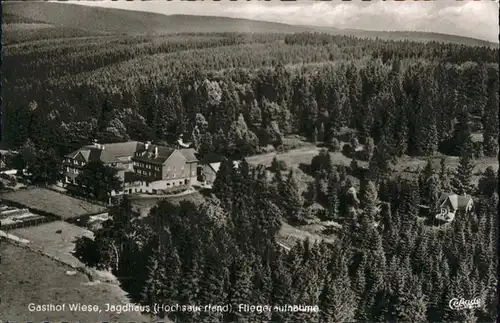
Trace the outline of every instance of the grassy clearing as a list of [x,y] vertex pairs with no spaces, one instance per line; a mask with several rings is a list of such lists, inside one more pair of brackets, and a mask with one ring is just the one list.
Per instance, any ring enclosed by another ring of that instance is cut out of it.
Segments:
[[[56,221],[37,226],[22,228],[10,231],[8,232],[11,234],[30,241],[30,245],[31,245],[49,255],[57,258],[66,263],[68,263],[74,266],[83,266],[83,264],[71,254],[75,246],[74,242],[78,237],[83,236],[91,237],[93,236],[92,232],[78,226],[61,221]],[[59,229],[61,233],[56,233]]]
[[[118,322],[153,322],[150,318],[135,312],[128,312],[120,314],[105,312],[106,304],[125,304],[129,302],[124,292],[116,285],[97,282],[90,282],[87,276],[78,272],[73,275],[69,275],[65,272],[69,269],[46,257],[17,246],[3,242],[0,246],[0,252],[2,256],[2,263],[0,267],[0,294],[2,301],[0,305],[1,318],[4,320],[24,322],[28,321],[39,322],[45,321],[58,322],[62,321],[83,322]],[[40,304],[66,304],[66,312],[29,312],[28,307],[29,303]],[[102,313],[76,312],[70,312],[67,306],[71,303],[77,303],[97,305],[102,309]]]
[[102,213],[106,212],[106,208],[102,206],[68,196],[48,189],[40,188],[30,188],[32,189],[20,190],[1,195],[1,199],[15,203],[36,211],[52,214],[62,219],[69,219],[79,217],[83,215]]
[[[267,166],[271,165],[273,159],[276,155],[278,159],[286,162],[288,166],[297,169],[302,164],[310,165],[313,157],[319,154],[321,148],[317,147],[308,147],[304,148],[295,149],[282,153],[271,153],[248,157],[247,160],[251,165],[256,165],[261,164]],[[393,168],[396,174],[407,173],[414,173],[419,167],[423,169],[427,162],[428,158],[424,157],[418,157],[402,156]],[[475,164],[474,173],[476,176],[483,172],[489,166],[493,166],[496,170],[500,166],[496,157],[484,157],[475,160]],[[439,169],[440,165],[440,161],[442,157],[446,157],[446,164],[450,169],[454,169],[458,166],[459,158],[452,156],[444,156],[440,154],[430,157],[435,169]],[[335,165],[350,166],[352,159],[345,156],[340,152],[329,152]],[[365,167],[369,166],[367,161],[358,161],[358,166]]]
[[293,246],[299,241],[303,241],[308,239],[312,242],[318,242],[322,240],[326,242],[333,243],[335,238],[331,237],[326,237],[318,233],[320,231],[325,227],[318,224],[314,226],[309,225],[302,227],[295,227],[288,224],[284,222],[280,231],[278,234],[277,240],[283,244],[289,247]]
[[[280,160],[285,161],[289,166],[296,167],[300,166],[302,164],[310,165],[313,157],[319,154],[322,148],[314,146],[312,147],[307,147],[295,149],[286,152],[280,153],[274,153],[276,152],[260,155],[252,156],[247,158],[247,162],[252,165],[256,165],[261,164],[267,166],[271,165],[272,161],[275,156]],[[330,152],[331,157],[334,164],[338,166],[349,166],[352,160],[351,158],[345,156],[340,152]],[[367,162],[361,161],[358,160],[358,164],[365,167],[368,165]]]

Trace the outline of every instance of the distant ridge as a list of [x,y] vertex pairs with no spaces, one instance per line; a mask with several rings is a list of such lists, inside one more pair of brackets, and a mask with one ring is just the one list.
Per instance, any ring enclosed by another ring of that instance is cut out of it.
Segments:
[[339,35],[350,35],[359,37],[388,39],[393,40],[431,41],[454,43],[476,46],[491,46],[498,47],[498,44],[483,40],[473,38],[429,32],[379,31],[371,31],[351,29],[340,29],[325,27],[292,25],[281,23],[235,18],[211,16],[179,15],[167,15],[148,12],[86,6],[67,3],[41,2],[3,2],[3,13],[4,23],[26,23],[30,22],[50,24],[59,27],[65,27],[96,32],[130,34],[159,34],[182,33],[198,33],[202,32],[211,33],[236,32],[265,33],[281,33],[320,32]]

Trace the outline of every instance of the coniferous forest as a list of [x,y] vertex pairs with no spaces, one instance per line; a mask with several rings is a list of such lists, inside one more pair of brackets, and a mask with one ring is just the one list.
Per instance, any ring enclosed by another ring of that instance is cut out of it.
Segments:
[[[496,183],[489,182],[478,195],[478,201],[474,215],[459,214],[451,225],[445,228],[428,226],[417,219],[418,183],[399,179],[385,181],[379,193],[371,180],[364,183],[358,204],[348,195],[349,181],[342,170],[330,170],[328,177],[333,194],[329,195],[330,200],[336,199],[333,218],[344,223],[334,243],[299,242],[288,251],[277,244],[275,238],[283,220],[292,221],[303,210],[293,179],[278,179],[270,184],[265,178],[265,169],[251,167],[244,160],[238,169],[234,169],[231,162],[225,161],[214,185],[214,196],[201,205],[185,202],[178,204],[162,201],[144,218],[134,211],[128,197],[110,211],[113,219],[97,232],[94,241],[83,239],[78,242],[76,252],[92,266],[111,269],[119,277],[132,277],[121,282],[136,302],[144,305],[163,304],[195,304],[232,305],[233,313],[191,313],[187,312],[159,313],[182,322],[260,322],[270,320],[274,322],[350,322],[354,321],[451,322],[492,322],[497,316],[496,270],[497,266],[496,247],[498,228]],[[238,304],[318,306],[319,312],[296,311],[237,312]],[[480,298],[484,302],[481,308],[461,311],[450,309],[448,303],[456,294],[466,299]],[[427,175],[438,179],[436,185],[440,185],[439,170],[430,169]],[[495,181],[494,173],[492,178],[483,177],[482,182]],[[381,211],[375,209],[381,202]]]
[[498,131],[498,49],[449,44],[385,41],[316,34],[270,35],[219,34],[215,35],[188,35],[165,37],[97,37],[89,41],[72,38],[66,41],[29,42],[5,47],[4,66],[15,66],[4,71],[3,141],[11,148],[18,148],[28,141],[41,149],[52,147],[53,138],[58,138],[58,150],[65,152],[95,139],[120,141],[130,139],[172,142],[182,134],[196,142],[198,149],[229,155],[252,155],[268,144],[279,146],[284,135],[299,134],[312,140],[316,133],[324,141],[332,140],[336,131],[345,126],[359,131],[361,144],[372,138],[377,145],[382,137],[398,154],[427,155],[439,151],[458,156],[462,139],[455,124],[469,124],[483,132],[483,146],[476,149],[489,156],[496,156]]
[[[63,155],[90,142],[150,141],[170,146],[181,136],[193,144],[200,156],[213,152],[225,156],[211,191],[200,203],[162,200],[143,217],[127,196],[110,208],[110,219],[94,232],[94,240],[83,238],[76,242],[75,252],[88,266],[111,270],[136,304],[195,304],[232,305],[230,313],[175,311],[158,313],[178,322],[493,322],[497,319],[498,163],[475,173],[477,161],[498,156],[499,49],[493,47],[434,42],[397,41],[315,33],[280,34],[198,33],[146,36],[85,34],[72,30],[51,39],[43,33],[13,35],[3,50],[2,145],[23,152],[19,164],[46,165],[36,168],[43,184],[56,180]],[[325,147],[308,166],[313,179],[304,193],[296,171],[275,159],[269,168],[247,162],[247,158],[272,149],[286,150],[285,140],[292,135]],[[331,242],[302,240],[287,248],[275,239],[285,223],[295,227],[309,222],[311,217],[338,223]],[[470,194],[474,200],[473,212],[457,213],[453,222],[439,225],[421,215],[422,205],[428,206],[430,215],[438,213],[441,193]],[[239,304],[317,306],[319,311],[237,311]],[[404,177],[393,168],[404,158],[428,159],[426,166]],[[481,307],[456,311],[448,305],[452,298],[481,299]],[[330,152],[340,152],[353,160],[349,166],[336,165]],[[459,159],[457,168],[446,165],[446,158]],[[311,216],[310,205],[321,205],[321,211]],[[440,166],[430,161],[436,156],[443,156]],[[237,168],[233,160],[242,160]]]

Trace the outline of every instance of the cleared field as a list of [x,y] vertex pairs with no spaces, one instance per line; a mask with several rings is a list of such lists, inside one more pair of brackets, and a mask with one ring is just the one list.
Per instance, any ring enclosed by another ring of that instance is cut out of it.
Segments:
[[[296,168],[301,164],[305,164],[310,165],[313,157],[319,154],[321,148],[316,147],[312,148],[304,148],[296,149],[283,153],[271,153],[248,157],[247,160],[249,164],[254,165],[261,164],[267,166],[271,165],[273,159],[276,155],[278,159],[286,162],[288,166]],[[400,173],[408,172],[410,173],[416,171],[419,167],[423,169],[427,162],[427,158],[423,157],[415,157],[403,156],[393,168],[395,172]],[[492,166],[497,170],[499,166],[499,161],[494,157],[483,157],[474,161],[475,165],[474,172],[476,175],[483,172],[488,166]],[[446,165],[451,169],[455,169],[458,165],[459,161],[459,157],[436,155],[431,158],[434,168],[439,170],[440,164],[441,157],[446,157]],[[339,152],[329,152],[335,165],[349,166],[352,160]],[[365,167],[369,166],[367,161],[358,161],[358,165]]]
[[83,266],[83,264],[71,254],[75,246],[74,241],[81,236],[86,236],[90,238],[93,236],[92,232],[72,224],[62,221],[57,221],[37,226],[22,228],[10,231],[9,233],[16,236],[30,241],[30,245],[40,250],[49,255],[57,258],[66,263],[76,266]]
[[68,196],[48,189],[40,188],[31,188],[33,189],[20,190],[4,194],[0,198],[7,202],[12,202],[16,204],[24,206],[32,210],[52,214],[62,219],[67,219],[76,218],[85,215],[102,213],[106,212],[106,208],[102,206]]
[[[260,164],[268,166],[271,165],[272,161],[275,156],[280,160],[286,161],[287,165],[295,167],[301,164],[311,164],[312,158],[320,153],[321,148],[315,147],[310,148],[303,148],[295,149],[282,153],[274,153],[276,152],[261,155],[253,156],[247,158],[248,163],[252,165],[256,165]],[[335,165],[349,166],[352,159],[345,156],[339,152],[329,152]],[[358,164],[362,166],[366,166],[366,162],[358,161]]]
[[[2,301],[0,305],[1,320],[24,322],[28,321],[39,322],[45,321],[58,322],[64,321],[73,322],[119,322],[152,322],[153,320],[136,312],[126,312],[119,314],[115,312],[106,312],[106,304],[128,304],[129,302],[124,292],[116,285],[98,282],[90,282],[87,276],[78,272],[73,275],[67,275],[67,268],[43,256],[20,247],[3,242],[0,246],[0,253],[2,257],[2,263],[0,267],[0,294]],[[49,304],[60,305],[65,304],[65,311],[30,312],[28,308],[29,303],[38,304]],[[103,312],[73,312],[68,309],[68,304],[77,304],[75,303],[98,305]]]

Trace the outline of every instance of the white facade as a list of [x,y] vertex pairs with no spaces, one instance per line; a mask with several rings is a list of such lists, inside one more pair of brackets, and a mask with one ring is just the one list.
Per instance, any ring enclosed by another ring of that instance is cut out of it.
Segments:
[[180,179],[160,180],[151,182],[139,181],[132,183],[125,183],[124,190],[117,193],[113,191],[112,195],[131,194],[139,193],[162,194],[161,190],[171,190],[177,187],[188,186],[192,185],[196,179],[194,178],[184,178]]

